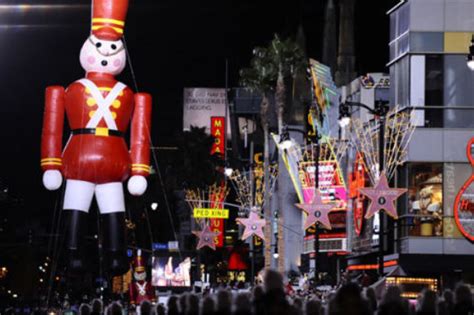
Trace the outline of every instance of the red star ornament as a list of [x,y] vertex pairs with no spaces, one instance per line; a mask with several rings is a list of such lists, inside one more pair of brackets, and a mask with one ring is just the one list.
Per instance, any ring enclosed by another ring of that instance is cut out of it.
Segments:
[[215,237],[219,236],[221,232],[217,232],[211,231],[210,227],[206,224],[204,224],[201,231],[193,231],[192,233],[196,235],[199,239],[197,247],[198,250],[204,247],[208,247],[214,250],[216,249],[215,240],[214,242]]
[[398,219],[398,215],[395,206],[395,200],[407,191],[407,189],[395,188],[390,188],[388,185],[388,181],[386,176],[384,172],[383,172],[380,177],[378,182],[375,187],[369,188],[359,188],[359,191],[370,199],[370,204],[366,213],[365,218],[367,219],[371,218],[374,214],[383,209],[384,211],[394,219]]
[[248,238],[253,235],[260,237],[263,241],[264,237],[263,229],[266,223],[266,219],[261,219],[259,215],[255,212],[251,211],[248,218],[237,218],[236,220],[237,222],[245,227],[243,234],[241,238],[242,240],[246,240]]
[[327,203],[323,203],[321,197],[319,190],[316,190],[312,203],[308,204],[297,204],[295,205],[306,213],[307,213],[307,217],[304,226],[304,230],[308,229],[309,227],[318,222],[322,224],[326,229],[331,229],[331,224],[328,215],[330,211],[336,207],[336,205]]

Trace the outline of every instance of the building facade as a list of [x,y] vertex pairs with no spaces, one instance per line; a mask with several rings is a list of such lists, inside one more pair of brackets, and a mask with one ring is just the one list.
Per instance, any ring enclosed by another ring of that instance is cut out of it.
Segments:
[[[474,273],[474,245],[460,230],[470,230],[470,221],[456,222],[456,196],[472,175],[473,170],[466,154],[472,155],[472,148],[465,149],[470,139],[474,137],[474,72],[467,67],[466,60],[470,41],[474,31],[474,2],[466,0],[404,0],[388,12],[390,19],[390,60],[388,64],[391,79],[389,100],[391,105],[398,105],[403,109],[412,111],[412,120],[417,126],[407,150],[406,162],[398,168],[393,185],[405,188],[409,191],[398,200],[399,220],[390,222],[382,228],[388,232],[385,255],[385,272],[413,276],[436,277],[448,286],[461,279],[471,281]],[[375,256],[370,257],[370,253],[376,251],[375,246],[366,246],[368,260],[348,259],[353,270],[373,267]],[[355,235],[351,244],[356,244],[361,238]],[[474,196],[470,196],[470,203],[474,203]],[[358,250],[355,246],[352,253]]]

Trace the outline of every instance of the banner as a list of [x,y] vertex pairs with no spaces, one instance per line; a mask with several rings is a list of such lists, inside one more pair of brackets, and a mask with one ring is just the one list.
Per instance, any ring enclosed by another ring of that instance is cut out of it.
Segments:
[[[205,127],[207,133],[210,133],[209,121],[212,116],[226,117],[226,96],[225,89],[221,88],[185,88],[183,98],[183,130],[187,131],[190,130],[191,126],[200,127]],[[230,133],[229,127],[227,132]]]

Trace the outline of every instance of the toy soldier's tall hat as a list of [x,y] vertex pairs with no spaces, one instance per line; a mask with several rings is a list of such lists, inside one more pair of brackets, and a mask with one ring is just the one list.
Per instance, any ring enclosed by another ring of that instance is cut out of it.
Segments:
[[128,0],[93,0],[92,17],[92,24],[91,28],[92,34],[101,39],[106,40],[111,40],[113,41],[118,40],[122,37],[124,30],[126,16],[128,8]]
[[135,258],[134,265],[134,271],[138,273],[145,272],[145,265],[143,259],[141,255],[141,250],[137,250],[137,254]]

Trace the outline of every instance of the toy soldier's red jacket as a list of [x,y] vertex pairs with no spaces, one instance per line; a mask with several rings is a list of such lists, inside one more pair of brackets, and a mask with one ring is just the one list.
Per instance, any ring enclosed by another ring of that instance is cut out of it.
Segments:
[[[86,181],[98,184],[124,181],[131,175],[138,175],[147,176],[150,170],[149,143],[149,131],[151,111],[151,98],[150,94],[140,93],[134,94],[131,89],[116,80],[112,75],[104,73],[88,73],[85,79],[74,82],[66,90],[58,86],[47,87],[46,94],[43,133],[42,132],[41,165],[43,170],[60,170],[65,178]],[[62,153],[62,139],[64,116],[66,113],[71,131],[71,135],[65,148]],[[124,136],[132,117],[130,151],[127,147]]]
[[131,304],[140,305],[141,301],[147,300],[151,302],[155,302],[155,295],[152,287],[150,283],[146,281],[133,281],[130,285],[130,292],[129,290],[130,298],[130,302]]

